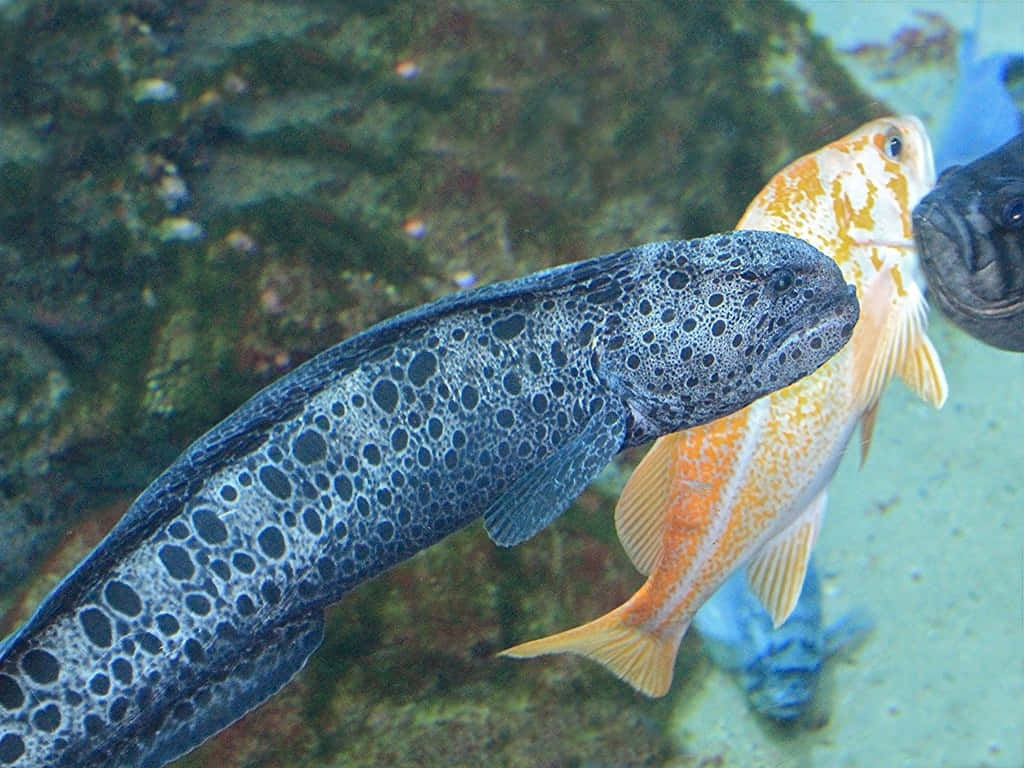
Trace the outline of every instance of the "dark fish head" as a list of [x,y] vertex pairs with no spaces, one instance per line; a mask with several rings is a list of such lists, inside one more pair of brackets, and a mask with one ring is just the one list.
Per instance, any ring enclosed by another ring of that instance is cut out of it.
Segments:
[[643,318],[634,318],[626,334],[649,344],[612,352],[610,363],[638,421],[647,422],[646,432],[660,434],[707,422],[741,408],[761,396],[788,385],[816,370],[848,342],[860,312],[853,287],[846,284],[837,263],[800,239],[773,232],[741,231],[692,241],[681,253],[675,270],[665,274],[665,288],[654,284],[648,292],[660,302],[650,316],[663,318],[653,326]]
[[1023,135],[970,165],[948,169],[940,178],[935,189],[922,200],[913,212],[913,226],[921,267],[927,281],[930,298],[961,328],[988,344],[1011,351],[1024,351],[1024,139]]
[[817,666],[807,668],[760,671],[744,677],[743,684],[751,686],[745,690],[751,707],[764,716],[783,722],[790,722],[799,718],[808,708],[814,696],[820,672],[820,659]]

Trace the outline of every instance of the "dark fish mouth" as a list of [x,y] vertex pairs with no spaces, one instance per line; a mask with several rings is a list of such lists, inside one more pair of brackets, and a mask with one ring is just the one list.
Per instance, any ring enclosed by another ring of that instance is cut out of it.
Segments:
[[971,248],[971,239],[965,218],[958,215],[939,202],[926,200],[913,211],[913,230],[922,266],[935,272],[936,276],[941,276],[946,268],[952,265],[963,267],[969,267]]
[[[979,295],[968,285],[979,272],[977,262],[979,258],[975,251],[967,217],[940,202],[932,202],[926,199],[913,211],[913,229],[921,266],[926,276],[928,291],[936,295],[940,303],[968,317],[983,321],[1003,319],[1021,310],[1021,298],[1012,296],[993,298]],[[957,287],[966,282],[967,294]]]
[[941,296],[942,300],[958,310],[971,315],[977,310],[964,302],[950,284],[954,281],[951,271],[966,272],[970,259],[971,245],[966,223],[963,218],[950,211],[939,202],[932,202],[926,199],[912,212],[913,230],[921,266],[926,275],[928,290]]
[[929,288],[937,294],[941,296],[948,305],[965,316],[978,320],[986,321],[1006,319],[1020,313],[1022,309],[1022,302],[1020,296],[1012,296],[998,301],[988,301],[983,305],[967,304],[957,292],[945,290],[943,286],[929,283]]

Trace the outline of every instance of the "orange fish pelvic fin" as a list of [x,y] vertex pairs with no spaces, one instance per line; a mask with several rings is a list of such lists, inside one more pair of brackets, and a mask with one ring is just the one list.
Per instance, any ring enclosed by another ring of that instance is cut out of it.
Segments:
[[880,404],[876,402],[866,409],[861,419],[860,432],[860,468],[864,466],[868,454]]
[[[877,403],[888,381],[896,375],[916,394],[934,407],[941,408],[948,394],[946,378],[937,353],[925,332],[927,304],[917,283],[904,275],[899,264],[885,264],[872,278],[863,291],[861,303],[861,317],[855,329],[852,345],[854,387],[861,408],[869,412]],[[870,424],[866,436],[870,442]]]
[[775,628],[779,627],[788,617],[796,605],[802,588],[808,561],[822,523],[827,502],[827,490],[822,490],[808,505],[795,521],[764,545],[748,564],[748,582],[751,589],[771,616]]
[[688,623],[680,628],[673,626],[673,635],[665,637],[646,630],[641,626],[632,626],[624,622],[620,616],[624,606],[586,624],[546,637],[524,643],[502,651],[497,655],[521,658],[560,653],[574,653],[600,663],[635,689],[651,698],[663,696],[670,688],[679,645]]

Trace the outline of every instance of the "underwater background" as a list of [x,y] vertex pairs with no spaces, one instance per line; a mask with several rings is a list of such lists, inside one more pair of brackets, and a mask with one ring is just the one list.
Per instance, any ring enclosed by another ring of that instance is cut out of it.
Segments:
[[[131,501],[185,446],[261,387],[323,348],[397,312],[450,292],[652,240],[693,237],[730,228],[767,179],[785,163],[880,115],[911,112],[925,120],[935,142],[957,88],[961,33],[975,30],[979,55],[1024,53],[1024,2],[825,2],[419,3],[343,2],[19,2],[0,2],[0,636],[24,620],[41,597],[95,544]],[[813,716],[783,729],[751,713],[736,682],[708,662],[694,632],[685,639],[672,690],[661,700],[646,699],[596,665],[570,657],[518,662],[493,657],[503,647],[596,617],[625,600],[642,583],[616,540],[611,515],[619,488],[642,451],[622,455],[561,521],[519,548],[497,549],[475,525],[353,593],[329,611],[325,643],[287,689],[176,765],[261,766],[1024,766],[1024,441],[1020,433],[1024,356],[987,348],[932,312],[930,332],[949,378],[950,400],[936,413],[897,383],[885,395],[866,465],[851,450],[834,484],[817,554],[826,621],[856,607],[870,615],[875,629],[854,652],[829,661]],[[1005,86],[1019,108],[1024,100],[1024,64],[1008,65]]]

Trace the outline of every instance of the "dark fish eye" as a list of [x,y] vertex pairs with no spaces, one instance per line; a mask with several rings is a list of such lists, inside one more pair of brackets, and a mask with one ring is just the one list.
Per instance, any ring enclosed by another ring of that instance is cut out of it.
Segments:
[[1004,206],[1001,217],[1002,226],[1009,229],[1017,229],[1024,228],[1024,198],[1016,198],[1011,200]]
[[884,149],[887,156],[891,159],[898,159],[901,154],[903,145],[900,136],[894,130],[885,140]]
[[772,275],[771,286],[777,295],[787,292],[794,284],[794,278],[793,274],[790,270],[783,268],[775,271]]

